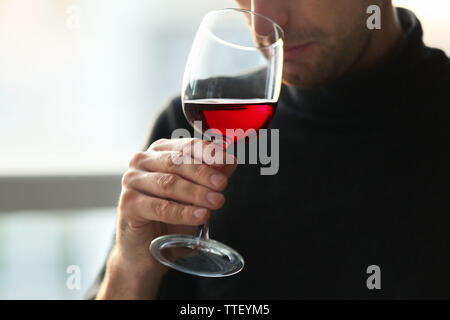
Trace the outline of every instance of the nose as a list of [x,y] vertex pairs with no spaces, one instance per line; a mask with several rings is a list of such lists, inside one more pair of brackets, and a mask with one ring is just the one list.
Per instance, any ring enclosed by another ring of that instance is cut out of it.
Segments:
[[[288,14],[288,8],[286,7],[285,0],[251,0],[251,10],[255,12],[265,16],[277,23],[280,27],[284,29],[284,26],[287,25],[289,17]],[[261,25],[258,26],[256,22],[261,20],[257,19],[255,22],[255,31],[260,34],[264,34],[264,32],[259,33],[257,28],[262,29],[259,31],[263,31],[263,26]]]

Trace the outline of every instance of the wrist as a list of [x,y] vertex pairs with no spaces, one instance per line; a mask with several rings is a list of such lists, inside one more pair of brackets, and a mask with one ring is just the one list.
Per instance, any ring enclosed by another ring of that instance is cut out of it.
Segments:
[[111,252],[108,258],[105,275],[97,295],[97,299],[155,299],[159,286],[161,280],[168,268],[160,264],[150,257],[145,258],[138,261],[133,261],[129,259],[115,246]]

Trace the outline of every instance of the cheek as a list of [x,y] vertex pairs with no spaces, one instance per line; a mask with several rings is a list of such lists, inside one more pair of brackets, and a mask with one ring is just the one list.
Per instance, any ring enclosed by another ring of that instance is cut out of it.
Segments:
[[[306,25],[311,25],[321,30],[328,35],[332,37],[338,38],[345,34],[351,32],[352,28],[361,25],[361,21],[365,22],[367,6],[366,7],[367,0],[323,0],[319,1],[315,0],[305,0],[302,6],[303,18],[305,21]],[[374,0],[369,0],[373,2]]]
[[245,9],[250,10],[251,8],[251,0],[235,0],[236,3],[241,9]]
[[306,0],[297,7],[297,12],[302,14],[302,18],[308,22],[308,23],[317,25],[328,29],[332,26],[336,24],[339,19],[340,12],[343,8],[338,5],[343,0],[323,0],[319,1],[313,0]]

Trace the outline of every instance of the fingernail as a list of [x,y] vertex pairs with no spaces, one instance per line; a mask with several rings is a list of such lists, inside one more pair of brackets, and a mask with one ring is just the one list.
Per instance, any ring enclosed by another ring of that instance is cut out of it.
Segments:
[[217,205],[222,201],[223,197],[223,195],[219,193],[213,192],[208,192],[208,193],[206,197],[208,201],[209,202],[213,205]]
[[206,215],[207,211],[206,209],[196,209],[193,213],[196,218],[202,218]]
[[215,186],[217,187],[221,186],[224,182],[226,178],[224,175],[217,174],[213,174],[210,178],[211,183]]

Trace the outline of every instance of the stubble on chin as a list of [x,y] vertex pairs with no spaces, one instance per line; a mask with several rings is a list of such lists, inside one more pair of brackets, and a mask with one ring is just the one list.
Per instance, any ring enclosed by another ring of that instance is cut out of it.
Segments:
[[300,88],[311,88],[323,85],[329,82],[337,79],[351,70],[354,65],[361,59],[369,45],[372,33],[362,28],[355,28],[353,32],[347,35],[331,40],[316,43],[314,50],[307,58],[288,61],[285,60],[283,82],[287,85]]

